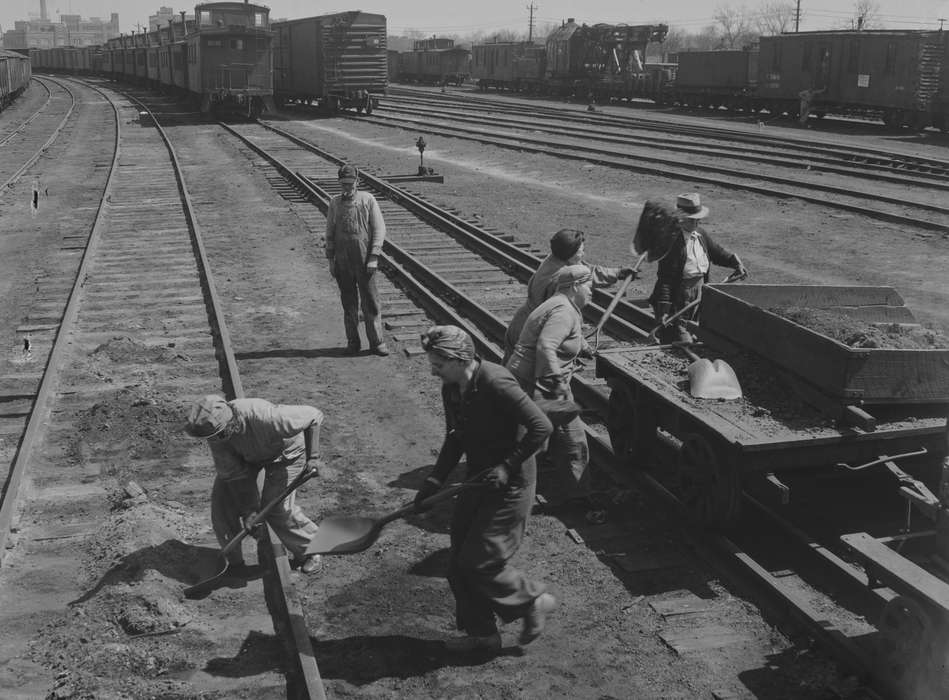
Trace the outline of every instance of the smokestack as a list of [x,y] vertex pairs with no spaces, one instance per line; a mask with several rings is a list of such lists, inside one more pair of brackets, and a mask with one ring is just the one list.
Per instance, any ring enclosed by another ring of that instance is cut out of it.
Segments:
[[40,0],[41,20],[45,21],[48,20],[47,9],[47,4],[46,0]]

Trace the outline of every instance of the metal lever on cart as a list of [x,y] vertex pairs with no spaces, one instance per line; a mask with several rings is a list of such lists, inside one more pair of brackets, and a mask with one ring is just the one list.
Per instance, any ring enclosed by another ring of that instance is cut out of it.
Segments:
[[885,455],[873,461],[857,466],[851,466],[845,463],[837,463],[837,467],[845,468],[852,471],[859,471],[874,466],[888,462],[895,462],[896,460],[929,454],[927,448],[921,448],[920,450],[891,456]]

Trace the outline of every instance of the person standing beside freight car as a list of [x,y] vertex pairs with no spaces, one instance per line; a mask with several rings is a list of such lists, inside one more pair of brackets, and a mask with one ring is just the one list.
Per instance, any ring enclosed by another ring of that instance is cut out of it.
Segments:
[[477,357],[470,335],[456,326],[434,326],[420,337],[430,362],[432,375],[441,378],[446,434],[434,467],[415,498],[417,510],[425,510],[424,500],[437,492],[464,454],[468,480],[480,476],[488,486],[463,490],[457,495],[451,521],[448,581],[456,601],[456,624],[467,636],[447,641],[447,650],[499,652],[501,643],[496,617],[505,622],[523,619],[520,644],[529,644],[543,632],[547,615],[557,604],[542,582],[532,580],[508,563],[520,547],[535,494],[536,468],[533,456],[551,433],[550,421],[505,368]]
[[[696,193],[678,195],[676,203],[676,214],[681,234],[675,237],[669,250],[659,259],[656,284],[649,300],[659,323],[664,324],[667,318],[700,298],[703,284],[707,282],[711,263],[733,268],[737,277],[745,277],[747,272],[738,256],[715,242],[698,223],[709,214],[709,209],[701,204],[700,196]],[[664,342],[692,342],[693,338],[687,329],[687,321],[697,318],[697,305],[660,331],[660,339]]]
[[357,190],[358,169],[351,165],[343,165],[337,173],[342,192],[331,199],[327,213],[326,252],[331,274],[338,283],[343,311],[348,354],[356,354],[361,350],[358,316],[361,305],[368,343],[373,353],[384,356],[390,353],[382,337],[382,322],[379,298],[375,277],[386,234],[386,229],[381,210],[372,194]]

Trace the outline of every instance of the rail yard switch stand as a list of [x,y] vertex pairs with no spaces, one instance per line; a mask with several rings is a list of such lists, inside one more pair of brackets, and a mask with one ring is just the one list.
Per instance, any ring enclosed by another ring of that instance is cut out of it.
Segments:
[[420,162],[418,170],[418,175],[427,175],[434,174],[434,170],[424,166],[424,154],[427,144],[423,136],[419,136],[415,143],[415,145],[419,152],[420,156]]

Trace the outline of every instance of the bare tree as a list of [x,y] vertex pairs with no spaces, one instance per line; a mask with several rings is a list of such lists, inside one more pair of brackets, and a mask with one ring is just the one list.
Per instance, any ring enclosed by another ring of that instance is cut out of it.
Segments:
[[739,48],[753,36],[749,12],[745,6],[734,7],[729,5],[724,5],[717,8],[714,18],[720,31],[721,48],[732,49]]
[[879,3],[874,0],[856,0],[854,7],[854,15],[851,21],[851,28],[857,30],[868,29],[876,27],[878,23],[879,7]]
[[784,0],[766,0],[760,7],[755,23],[756,28],[761,35],[775,35],[790,31],[794,26],[796,11],[795,3]]

